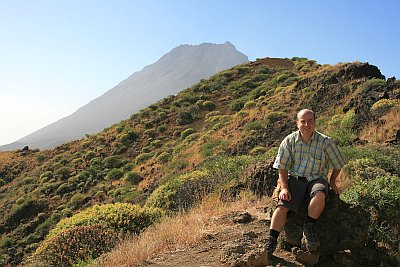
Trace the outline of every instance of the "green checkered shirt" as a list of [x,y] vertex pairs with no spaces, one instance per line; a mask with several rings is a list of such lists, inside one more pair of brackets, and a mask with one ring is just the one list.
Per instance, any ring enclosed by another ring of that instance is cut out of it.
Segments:
[[315,130],[310,140],[307,144],[302,141],[300,137],[300,131],[296,131],[286,137],[281,143],[273,167],[277,169],[287,169],[290,175],[305,177],[310,181],[319,178],[327,179],[327,176],[330,169],[340,169],[344,166],[345,161],[335,142],[329,137],[316,131]]

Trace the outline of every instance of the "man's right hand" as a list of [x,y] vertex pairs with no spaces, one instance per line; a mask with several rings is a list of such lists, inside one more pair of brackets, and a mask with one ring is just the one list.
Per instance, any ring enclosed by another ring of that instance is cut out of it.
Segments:
[[283,188],[283,190],[282,188],[279,194],[279,199],[287,201],[290,201],[291,199],[291,194],[287,188]]

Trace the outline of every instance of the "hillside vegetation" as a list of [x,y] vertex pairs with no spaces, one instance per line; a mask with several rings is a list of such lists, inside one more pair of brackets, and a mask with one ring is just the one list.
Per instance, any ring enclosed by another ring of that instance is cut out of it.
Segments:
[[[399,194],[400,84],[395,78],[386,79],[375,66],[360,62],[332,65],[319,65],[315,61],[302,58],[282,59],[264,58],[226,70],[196,84],[175,96],[170,96],[134,114],[130,118],[83,139],[64,144],[51,150],[22,150],[0,153],[0,207],[4,215],[0,219],[0,265],[16,265],[27,259],[31,255],[54,263],[53,259],[62,259],[62,265],[71,266],[88,257],[94,258],[111,249],[120,237],[128,233],[138,233],[167,216],[172,216],[178,211],[187,210],[210,193],[218,193],[243,181],[243,174],[249,164],[273,158],[283,137],[295,129],[294,119],[297,111],[303,108],[312,108],[317,114],[317,129],[333,137],[340,145],[347,159],[346,174],[339,180],[345,202],[362,207],[371,214],[370,238],[392,258],[398,253],[399,237]],[[93,240],[84,245],[85,253],[65,253],[65,248],[58,251],[42,249],[47,246],[56,247],[63,244],[79,249],[81,240]],[[132,207],[129,212],[117,203],[129,203]]]

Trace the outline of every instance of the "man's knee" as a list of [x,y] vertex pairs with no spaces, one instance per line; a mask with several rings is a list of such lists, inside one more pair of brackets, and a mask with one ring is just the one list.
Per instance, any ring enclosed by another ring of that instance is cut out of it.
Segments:
[[311,198],[316,198],[316,200],[323,201],[325,201],[326,195],[326,193],[325,192],[321,190],[322,191],[317,191],[312,194]]
[[281,206],[277,206],[275,212],[287,214],[285,213],[288,213],[289,209],[287,207],[280,205]]

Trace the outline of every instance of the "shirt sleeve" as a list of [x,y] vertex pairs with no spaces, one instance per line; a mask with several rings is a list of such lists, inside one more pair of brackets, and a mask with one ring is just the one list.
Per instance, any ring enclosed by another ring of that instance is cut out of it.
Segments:
[[327,148],[326,146],[325,152],[329,161],[331,165],[334,169],[341,169],[345,164],[345,160],[341,152],[335,142],[331,139],[330,138],[330,143],[329,141]]
[[278,169],[284,169],[289,170],[289,169],[291,166],[292,161],[291,154],[289,148],[289,139],[287,138],[285,138],[281,143],[279,147],[277,156],[276,157],[273,166],[273,168]]

